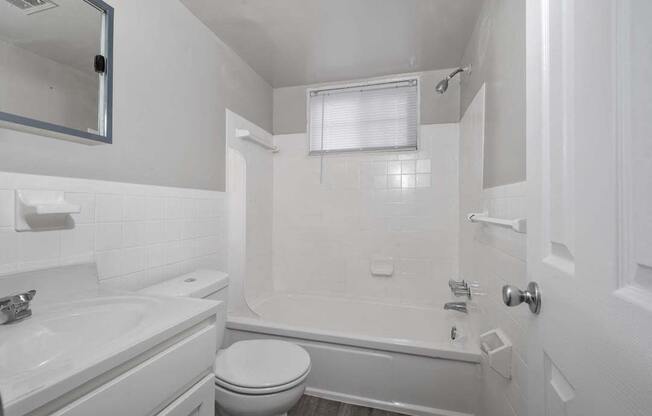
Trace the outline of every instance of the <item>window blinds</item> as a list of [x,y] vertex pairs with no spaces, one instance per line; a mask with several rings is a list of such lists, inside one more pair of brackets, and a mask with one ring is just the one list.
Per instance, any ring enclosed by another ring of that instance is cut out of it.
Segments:
[[311,91],[309,99],[309,130],[311,154],[359,150],[410,149],[417,149],[418,113],[418,81],[414,79],[351,87]]

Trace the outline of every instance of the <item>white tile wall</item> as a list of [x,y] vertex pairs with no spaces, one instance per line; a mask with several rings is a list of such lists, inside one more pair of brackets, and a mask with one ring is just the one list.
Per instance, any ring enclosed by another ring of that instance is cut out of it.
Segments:
[[526,183],[521,183],[482,190],[482,163],[484,127],[484,88],[482,88],[463,116],[460,127],[460,276],[465,279],[479,282],[482,290],[487,296],[475,298],[477,312],[470,315],[479,334],[494,328],[501,328],[511,340],[514,346],[512,369],[512,380],[505,380],[483,362],[483,390],[481,407],[485,416],[514,416],[525,415],[524,405],[525,401],[527,374],[526,334],[528,322],[532,316],[527,308],[508,308],[502,303],[501,288],[504,284],[512,284],[521,287],[526,287],[526,236],[507,229],[478,224],[472,224],[465,220],[467,213],[488,211],[490,215],[499,218],[509,218],[526,217]]
[[[227,181],[233,186],[247,187],[232,191],[236,195],[246,195],[245,216],[236,215],[232,218],[241,220],[241,224],[231,224],[233,250],[231,253],[232,261],[242,263],[231,268],[231,294],[242,293],[250,303],[255,303],[257,299],[265,298],[273,293],[274,289],[272,274],[272,243],[273,221],[274,165],[278,156],[257,144],[236,138],[235,129],[247,129],[255,135],[271,143],[273,139],[272,135],[261,128],[232,112],[227,111],[227,144],[230,152],[227,158],[233,158],[228,163],[229,169]],[[234,301],[229,304],[239,310],[240,301]],[[243,159],[233,157],[231,152],[237,152]],[[244,254],[240,247],[244,241]]]
[[[135,289],[205,266],[217,267],[227,271],[226,244],[226,194],[220,192],[40,176],[0,172],[0,274],[79,263],[96,262],[101,283],[109,287],[125,289]],[[72,215],[71,227],[63,230],[19,233],[14,231],[14,193],[16,189],[64,190],[66,199],[82,206],[81,213]]]
[[0,227],[8,227],[13,226],[14,222],[14,208],[13,203],[14,193],[10,190],[0,190],[0,199],[9,202],[0,205]]
[[[446,294],[447,280],[457,273],[458,197],[458,124],[421,126],[419,152],[399,152],[353,153],[324,157],[322,183],[320,183],[320,158],[308,155],[306,134],[275,136],[275,142],[282,150],[274,158],[274,289],[281,291],[358,297],[414,305],[439,305]],[[371,277],[369,261],[375,257],[391,259],[395,267],[394,277]]]

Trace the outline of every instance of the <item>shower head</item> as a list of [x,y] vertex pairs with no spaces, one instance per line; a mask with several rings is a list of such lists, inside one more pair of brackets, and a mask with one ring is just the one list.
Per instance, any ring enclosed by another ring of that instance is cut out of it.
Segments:
[[449,82],[449,78],[447,77],[439,82],[436,86],[435,88],[436,92],[440,94],[444,94],[448,88]]
[[447,90],[449,85],[449,81],[456,75],[459,73],[466,72],[470,72],[470,67],[466,67],[464,68],[459,68],[454,71],[445,78],[438,83],[435,88],[435,91],[440,94],[444,94]]

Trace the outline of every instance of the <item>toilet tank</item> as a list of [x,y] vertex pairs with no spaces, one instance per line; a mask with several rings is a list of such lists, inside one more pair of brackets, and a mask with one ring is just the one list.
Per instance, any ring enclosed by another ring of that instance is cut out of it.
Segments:
[[228,274],[214,269],[200,269],[145,288],[139,291],[139,293],[157,296],[186,297],[222,301],[222,306],[216,316],[216,325],[218,334],[217,343],[218,350],[221,346],[223,341],[228,307],[227,303],[228,299]]

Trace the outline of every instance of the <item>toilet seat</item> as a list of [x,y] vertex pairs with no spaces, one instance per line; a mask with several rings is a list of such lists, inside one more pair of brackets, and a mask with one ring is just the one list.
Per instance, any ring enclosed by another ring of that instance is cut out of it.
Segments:
[[294,387],[304,382],[308,375],[310,370],[310,367],[304,375],[288,384],[264,388],[249,388],[233,385],[225,382],[217,377],[215,378],[216,385],[224,389],[237,393],[245,395],[267,395],[281,392],[292,389]]
[[259,395],[272,394],[290,389],[304,381],[309,373],[311,367],[309,354],[298,345],[283,341],[273,340],[250,340],[238,342],[226,349],[218,352],[215,363],[216,384],[225,389],[235,392],[248,395]]

